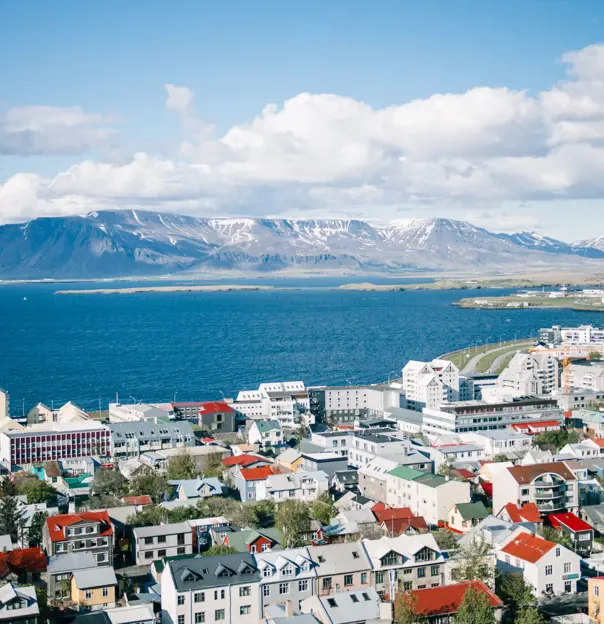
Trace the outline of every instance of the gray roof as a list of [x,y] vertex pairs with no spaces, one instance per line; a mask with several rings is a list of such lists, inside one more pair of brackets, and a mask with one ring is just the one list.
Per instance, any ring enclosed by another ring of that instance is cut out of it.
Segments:
[[162,535],[173,535],[175,534],[191,532],[191,526],[186,522],[179,523],[165,524],[154,526],[138,527],[133,529],[134,538],[141,538]]
[[191,423],[183,420],[183,421],[161,423],[157,424],[150,421],[142,421],[118,423],[111,423],[108,425],[114,440],[126,441],[126,434],[134,434],[135,438],[139,440],[154,440],[160,438],[167,438],[174,439],[179,437],[188,436],[194,439],[193,429]]
[[363,622],[380,619],[380,605],[381,601],[374,588],[369,587],[363,590],[336,593],[329,596],[320,596],[318,599],[329,618],[329,621],[333,624],[344,624],[352,622]]
[[399,407],[388,407],[385,411],[391,419],[398,421],[408,422],[416,424],[421,424],[423,421],[423,413],[418,411]]
[[281,430],[281,426],[279,422],[275,420],[265,420],[261,421],[255,421],[256,426],[261,433],[267,432],[273,430]]
[[351,573],[371,569],[371,563],[361,542],[356,540],[355,542],[345,542],[309,548],[309,553],[313,562],[315,563],[318,576],[329,576],[335,574]]
[[104,566],[95,568],[83,570],[76,570],[74,574],[75,584],[79,590],[116,585],[117,581],[113,568],[109,566]]
[[358,484],[358,470],[342,470],[340,471],[336,471],[333,476],[333,479],[336,479],[342,483],[347,484]]
[[66,572],[70,572],[81,569],[96,568],[97,564],[95,557],[90,551],[84,551],[86,552],[63,554],[64,555],[51,556],[48,561],[47,571],[52,574],[61,574]]
[[195,498],[201,496],[199,491],[205,484],[217,495],[222,494],[225,487],[216,477],[208,477],[206,478],[200,478],[180,480],[170,480],[169,484],[177,486],[178,489],[183,491],[186,498]]
[[[374,443],[381,444],[392,442],[404,442],[401,438],[396,437],[369,429],[370,430],[360,430],[354,432],[354,437],[362,440],[369,441]],[[390,430],[390,433],[395,433],[395,430]]]
[[253,556],[248,553],[235,553],[231,554],[206,557],[183,557],[170,560],[164,573],[169,570],[172,576],[177,591],[196,590],[227,585],[248,584],[260,581],[260,577]]

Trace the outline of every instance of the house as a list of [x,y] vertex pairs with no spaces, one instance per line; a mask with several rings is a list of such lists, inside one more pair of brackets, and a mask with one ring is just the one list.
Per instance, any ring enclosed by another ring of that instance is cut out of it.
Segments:
[[449,513],[448,520],[448,528],[459,533],[466,533],[490,514],[482,502],[475,503],[460,503],[453,506]]
[[43,530],[43,547],[48,556],[62,556],[69,554],[87,551],[92,552],[99,566],[113,565],[114,533],[112,525],[106,510],[98,510],[78,513],[57,515],[47,518]]
[[[348,464],[358,468],[367,464],[373,459],[377,457],[390,456],[394,455],[401,456],[405,455],[411,450],[411,442],[407,439],[405,439],[404,434],[390,430],[358,430],[354,431],[352,437],[348,454]],[[428,459],[424,458],[418,461],[429,463]]]
[[424,517],[428,524],[437,525],[439,521],[446,520],[450,510],[454,504],[470,502],[470,484],[443,476],[414,470],[404,466],[400,466],[388,472],[386,504],[395,507],[409,507],[415,515]]
[[374,515],[369,508],[363,508],[359,509],[352,509],[338,513],[338,515],[331,519],[329,526],[325,527],[325,537],[330,543],[337,542],[347,541],[351,539],[357,540],[364,536],[367,531],[375,533],[378,529],[378,524]]
[[439,586],[445,584],[445,559],[432,534],[411,535],[402,535],[393,538],[385,537],[378,540],[362,540],[372,564],[373,586],[381,597],[387,600],[392,599],[394,594],[399,587],[404,591]]
[[308,472],[322,471],[326,473],[329,478],[333,476],[335,472],[348,469],[348,459],[336,453],[325,452],[323,453],[301,453],[302,465],[301,470]]
[[282,536],[280,531],[275,528],[266,528],[264,529],[250,529],[237,531],[227,532],[222,542],[226,546],[233,548],[239,552],[260,553],[273,550],[279,550],[281,547]]
[[147,505],[153,504],[152,496],[146,495],[140,495],[136,496],[125,496],[120,499],[124,504],[129,505],[135,506],[139,509]]
[[235,488],[239,490],[241,501],[253,501],[257,500],[257,485],[263,482],[274,473],[275,468],[271,466],[258,466],[260,467],[246,468],[238,467],[233,477]]
[[180,523],[164,524],[156,526],[139,527],[133,528],[133,553],[137,565],[149,565],[152,560],[192,554],[193,538],[191,527],[186,521]]
[[[107,609],[103,610],[107,621],[102,624],[157,624],[157,620],[154,611],[153,604],[137,602],[126,606]],[[87,624],[84,620],[83,624]],[[89,624],[97,624],[92,622]]]
[[277,502],[290,499],[305,501],[309,502],[314,500],[329,490],[329,480],[327,474],[322,471],[306,472],[300,471],[295,473],[283,474],[272,474],[264,480],[258,482],[256,488],[256,500],[261,500],[270,499]]
[[0,587],[0,622],[5,622],[8,624],[37,624],[41,622],[40,613],[37,598],[35,586],[20,586],[10,583]]
[[212,402],[204,402],[199,405],[197,416],[197,424],[205,431],[213,433],[233,433],[236,429],[236,411],[223,401],[214,401]]
[[319,446],[323,450],[339,454],[343,457],[348,458],[348,450],[352,439],[352,435],[351,431],[326,431],[322,432],[312,432],[311,437],[311,442],[315,445]]
[[480,580],[473,580],[444,586],[414,590],[409,595],[409,603],[416,614],[427,619],[428,624],[453,624],[457,613],[462,603],[466,593],[470,588],[479,593],[486,595],[495,613],[495,620],[500,622],[503,609],[503,603],[499,597]]
[[353,590],[362,590],[370,587],[371,562],[361,541],[354,541],[321,546],[314,546],[308,550],[316,571],[316,584],[314,593],[323,596],[342,591]]
[[176,487],[176,497],[181,500],[208,498],[214,496],[219,496],[223,494],[226,487],[218,478],[214,477],[199,478],[182,480],[171,480],[167,483]]
[[256,624],[262,617],[260,589],[260,575],[253,555],[245,552],[225,555],[194,558],[177,558],[166,562],[165,568],[161,575],[162,608],[175,624],[201,624],[207,621],[219,624],[226,624],[236,622],[240,624]]
[[15,582],[20,585],[37,584],[40,580],[42,575],[47,569],[46,557],[39,547],[31,547],[33,548],[17,549],[0,552],[0,582],[5,583]]
[[381,501],[371,508],[372,513],[374,514],[383,533],[391,537],[396,537],[402,534],[411,535],[429,531],[428,526],[423,517],[414,516],[409,508],[388,508]]
[[392,624],[392,605],[381,601],[374,589],[369,587],[365,590],[347,591],[333,594],[329,596],[312,596],[301,602],[301,612],[311,614],[323,624],[357,624],[361,622],[368,624]]
[[238,466],[242,468],[248,468],[271,464],[273,460],[257,455],[243,453],[236,455],[232,455],[221,460],[222,465],[230,469]]
[[313,595],[316,576],[315,565],[310,556],[308,548],[297,548],[274,552],[261,552],[256,555],[256,562],[260,576],[262,612],[266,614],[271,605],[285,605],[287,611],[295,614],[300,612],[300,603],[305,599]]
[[303,469],[303,456],[297,449],[293,448],[289,448],[283,452],[278,455],[275,461],[289,470],[293,472]]
[[595,458],[601,456],[601,445],[588,438],[578,443],[570,443],[561,448],[559,452],[560,456],[572,456],[578,459],[591,458]]
[[371,460],[368,464],[361,466],[358,470],[359,491],[369,498],[378,501],[383,501],[387,500],[387,476],[389,471],[393,470],[400,465],[398,461],[393,456],[389,457],[377,457]]
[[148,452],[155,452],[168,449],[183,449],[196,446],[195,437],[190,422],[181,420],[176,422],[166,422],[156,423],[152,421],[144,421],[111,423],[109,427],[111,435],[111,450],[112,456],[115,460],[131,458],[137,458]]
[[252,423],[248,433],[248,443],[253,444],[258,444],[261,448],[266,449],[283,445],[284,441],[283,434],[280,422],[276,420],[259,420]]
[[72,600],[80,609],[91,610],[96,610],[115,607],[117,580],[113,568],[109,566],[105,567],[74,571],[71,580],[71,594]]
[[[467,532],[459,537],[458,542],[459,546],[466,547],[471,547],[478,542],[485,542],[490,545],[493,551],[505,543],[513,535],[520,531],[531,533],[535,533],[535,525],[528,523],[514,523],[504,519],[489,515],[478,524]],[[450,566],[450,572],[456,567],[455,562]],[[493,554],[493,564],[495,563]]]
[[594,528],[573,513],[557,513],[547,516],[551,526],[569,536],[572,542],[574,551],[584,556],[589,556],[592,550],[594,534]]
[[600,576],[596,577],[588,578],[588,613],[590,622],[594,624],[604,624],[604,577]]
[[585,521],[594,529],[596,533],[600,535],[604,534],[604,504],[599,504],[597,505],[586,505],[581,507],[578,512],[578,516]]
[[525,503],[519,506],[513,503],[507,503],[496,515],[496,517],[507,520],[513,523],[520,523],[524,522],[533,523],[536,525],[541,525],[543,520],[535,503]]
[[538,597],[545,595],[558,595],[564,593],[576,593],[578,580],[581,576],[581,557],[563,546],[556,544],[536,535],[525,532],[517,532],[497,552],[497,568],[504,573],[515,573],[522,574],[526,583],[532,586],[534,595]]
[[336,472],[335,472],[331,479],[330,485],[338,492],[343,493],[349,491],[356,491],[358,484],[358,470],[341,470]]
[[471,442],[484,448],[485,457],[494,457],[512,452],[526,452],[530,450],[533,444],[532,437],[523,433],[515,431],[511,429],[501,429],[503,430],[481,431],[476,431],[468,433],[460,433],[459,436],[464,442]]
[[564,462],[553,462],[533,465],[505,467],[493,475],[493,509],[501,509],[509,502],[519,505],[530,502],[535,503],[540,513],[545,514],[560,511],[576,511],[579,504],[579,496],[577,479],[568,465]]

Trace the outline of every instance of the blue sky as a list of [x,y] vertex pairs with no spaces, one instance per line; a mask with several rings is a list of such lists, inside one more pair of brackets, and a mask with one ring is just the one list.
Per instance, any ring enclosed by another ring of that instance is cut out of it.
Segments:
[[[471,219],[493,229],[539,228],[549,234],[584,237],[594,230],[567,232],[563,212],[572,206],[598,216],[604,190],[595,182],[562,167],[558,135],[578,119],[574,109],[566,116],[548,106],[545,123],[533,105],[541,107],[540,95],[562,81],[578,82],[570,97],[604,107],[604,97],[599,84],[604,77],[598,45],[604,38],[604,3],[598,1],[462,2],[342,1],[178,2],[140,1],[87,3],[67,1],[43,2],[5,0],[0,6],[0,185],[0,223],[46,214],[64,214],[94,207],[145,207],[197,214],[284,214],[295,217],[345,215],[387,220],[439,215]],[[442,120],[441,109],[426,112],[417,105],[410,121],[387,121],[362,111],[346,111],[346,98],[379,112],[442,94],[465,94],[478,87],[490,89],[478,102],[452,101],[451,139],[419,154],[417,146],[435,138],[418,133],[411,147],[406,133],[431,114]],[[583,126],[561,141],[574,158],[594,161],[594,155],[571,150],[599,148],[600,117],[597,109],[579,113]],[[250,134],[250,126],[269,103],[281,109],[288,100],[297,104],[289,119],[275,118]],[[193,99],[185,107],[166,107],[166,84],[187,89]],[[133,173],[133,157],[138,153],[135,176],[153,178],[144,193],[118,181]],[[497,111],[476,127],[468,127],[472,106]],[[532,158],[535,186],[524,175],[523,162],[502,162],[502,158]],[[339,95],[343,100],[297,101],[301,93]],[[560,62],[566,53],[587,49],[588,61]],[[491,135],[489,145],[463,144],[468,134]],[[154,185],[167,169],[171,170],[170,193]],[[324,136],[337,131],[328,145],[312,134],[316,118]],[[530,145],[516,137],[502,152],[498,149],[514,134],[536,136]],[[325,156],[321,171],[309,171],[304,158],[318,163]],[[525,101],[512,101],[498,90],[524,94]],[[365,124],[372,129],[350,142],[346,141]],[[478,177],[476,189],[460,178]],[[486,176],[497,192],[486,193]],[[401,133],[394,146],[386,136]],[[273,175],[283,161],[292,165]],[[329,162],[345,161],[331,172]],[[351,125],[340,128],[342,113]],[[81,163],[89,163],[84,180]],[[254,150],[261,141],[263,154]]]

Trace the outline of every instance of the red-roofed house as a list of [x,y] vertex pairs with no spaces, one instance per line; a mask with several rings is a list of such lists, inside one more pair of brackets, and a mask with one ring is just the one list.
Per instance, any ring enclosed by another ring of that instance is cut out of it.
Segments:
[[45,572],[47,568],[46,557],[39,547],[23,549],[17,549],[7,552],[0,552],[0,578],[4,582],[17,582],[21,584],[28,584],[40,580],[41,573]]
[[573,543],[573,549],[582,555],[590,555],[593,545],[594,529],[589,524],[572,513],[556,513],[548,516],[549,523],[556,529],[569,536]]
[[496,517],[515,523],[529,522],[539,524],[539,525],[543,523],[540,513],[535,503],[526,503],[520,506],[513,503],[507,503],[496,515]]
[[514,533],[497,553],[497,568],[504,573],[518,573],[523,575],[525,582],[532,586],[534,595],[538,597],[545,595],[556,595],[576,592],[577,582],[581,575],[581,557],[563,546],[556,544],[536,535],[519,531]]
[[122,502],[128,505],[139,506],[149,505],[154,503],[150,495],[139,495],[137,496],[126,496],[121,498]]
[[214,433],[227,433],[235,431],[235,411],[226,403],[222,401],[215,401],[202,403],[199,408],[198,415],[198,424],[203,430]]
[[428,619],[429,624],[447,624],[454,621],[454,617],[462,604],[465,594],[470,588],[487,596],[494,610],[497,622],[501,619],[503,603],[500,598],[481,581],[473,580],[450,585],[415,590],[399,595],[395,605],[395,613],[401,601],[407,601],[415,613]]
[[273,474],[273,466],[259,466],[250,468],[238,468],[234,475],[234,485],[239,490],[241,501],[251,501],[256,500],[256,492],[257,484]]
[[411,509],[406,507],[400,508],[389,508],[383,502],[379,502],[371,508],[371,510],[379,523],[382,531],[391,537],[396,537],[402,534],[409,535],[428,531],[428,526],[425,520],[422,516],[416,516],[412,513]]
[[234,455],[227,457],[222,460],[222,464],[227,467],[239,466],[243,468],[247,468],[270,464],[271,462],[264,457],[246,454],[241,454],[239,455]]
[[46,523],[43,529],[43,546],[48,556],[90,551],[94,556],[98,565],[112,565],[113,557],[113,529],[107,510],[100,510],[70,514],[65,514],[52,516],[46,519]]
[[561,427],[561,423],[558,421],[552,420],[550,421],[539,421],[515,423],[511,425],[511,428],[516,431],[530,435],[535,435],[549,431],[558,431]]

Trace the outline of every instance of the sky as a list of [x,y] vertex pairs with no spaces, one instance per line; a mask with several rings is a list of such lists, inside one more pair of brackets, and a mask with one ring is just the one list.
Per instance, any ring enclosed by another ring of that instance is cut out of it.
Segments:
[[596,0],[421,1],[302,0],[140,1],[3,0],[0,4],[0,224],[107,209],[144,209],[214,217],[359,218],[376,224],[435,216],[466,220],[494,231],[534,231],[568,241],[604,236],[604,2]]

